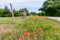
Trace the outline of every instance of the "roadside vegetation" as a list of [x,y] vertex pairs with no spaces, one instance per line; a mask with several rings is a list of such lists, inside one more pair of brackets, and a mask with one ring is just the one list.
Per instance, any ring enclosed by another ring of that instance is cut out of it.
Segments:
[[60,40],[60,22],[59,21],[47,18],[38,16],[29,16],[31,17],[27,17],[24,19],[21,17],[15,17],[14,23],[15,22],[14,24],[11,24],[11,17],[7,17],[7,18],[4,17],[0,18],[0,25],[1,23],[0,28],[0,40]]

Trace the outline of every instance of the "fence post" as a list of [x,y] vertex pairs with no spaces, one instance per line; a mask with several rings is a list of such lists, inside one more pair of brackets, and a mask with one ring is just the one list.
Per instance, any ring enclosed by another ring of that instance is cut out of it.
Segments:
[[14,23],[14,15],[12,5],[10,2],[10,6],[12,15],[12,23]]

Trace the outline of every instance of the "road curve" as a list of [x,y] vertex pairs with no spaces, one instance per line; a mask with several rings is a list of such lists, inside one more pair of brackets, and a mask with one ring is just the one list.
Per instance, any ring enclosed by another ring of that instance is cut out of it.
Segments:
[[60,21],[60,17],[47,17],[53,19]]

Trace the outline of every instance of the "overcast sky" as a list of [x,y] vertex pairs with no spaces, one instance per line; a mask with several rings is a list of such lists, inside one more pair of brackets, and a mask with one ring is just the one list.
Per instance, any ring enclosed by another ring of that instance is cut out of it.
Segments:
[[41,6],[42,8],[43,2],[46,0],[0,0],[0,8],[4,8],[5,4],[6,5],[10,8],[9,4],[12,3],[14,9],[15,8],[17,10],[21,9],[22,8],[26,8],[30,11],[33,11],[38,12],[38,10]]

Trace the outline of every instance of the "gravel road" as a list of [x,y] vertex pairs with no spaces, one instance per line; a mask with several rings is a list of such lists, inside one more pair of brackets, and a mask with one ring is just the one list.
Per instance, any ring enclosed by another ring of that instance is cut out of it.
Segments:
[[53,19],[60,21],[60,17],[47,17]]

